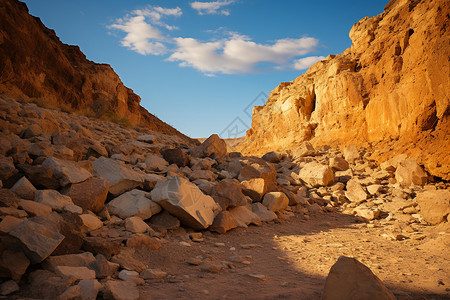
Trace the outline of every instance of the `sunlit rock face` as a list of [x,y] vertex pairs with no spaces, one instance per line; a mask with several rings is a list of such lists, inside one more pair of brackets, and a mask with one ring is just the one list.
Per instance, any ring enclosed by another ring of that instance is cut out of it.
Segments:
[[384,12],[371,18],[365,17],[353,26],[349,35],[352,40],[352,46],[341,54],[331,55],[314,65],[303,75],[290,82],[282,83],[271,92],[265,105],[253,108],[252,128],[247,131],[246,140],[238,147],[242,152],[262,154],[268,151],[295,150],[302,141],[309,140],[315,145],[343,146],[352,143],[367,147],[374,146],[373,157],[383,161],[397,153],[404,152],[414,157],[432,174],[450,180],[450,140],[449,63],[449,39],[447,14],[450,9],[450,2],[443,0],[415,1],[393,0],[385,8]]
[[30,15],[25,4],[16,0],[2,0],[0,4],[0,94],[6,97],[36,102],[40,105],[61,109],[71,112],[77,112],[92,116],[114,121],[125,122],[131,125],[142,125],[149,129],[168,134],[184,136],[175,129],[155,117],[139,104],[141,99],[130,89],[125,86],[110,65],[95,63],[87,59],[77,46],[66,45],[61,42],[54,31],[45,27],[39,19]]

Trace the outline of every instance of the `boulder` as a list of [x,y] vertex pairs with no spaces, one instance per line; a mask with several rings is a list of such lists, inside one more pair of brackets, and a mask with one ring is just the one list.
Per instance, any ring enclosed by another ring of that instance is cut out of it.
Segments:
[[139,217],[137,216],[133,216],[135,217],[130,217],[126,219],[125,220],[125,226],[126,230],[135,233],[143,233],[149,230],[149,226]]
[[162,271],[158,269],[146,269],[140,273],[140,277],[144,279],[151,279],[153,280],[162,279],[166,278],[167,274],[167,272]]
[[8,216],[3,217],[2,221],[0,223],[0,233],[8,233],[11,231],[21,223],[25,220],[17,218],[16,217],[7,215]]
[[338,171],[344,171],[348,169],[349,169],[349,164],[344,158],[340,157],[332,157],[331,159],[330,157],[329,165],[333,170]]
[[181,148],[174,148],[172,149],[165,149],[160,151],[161,154],[166,161],[170,164],[176,164],[179,168],[184,167],[189,165],[190,158],[189,157]]
[[271,163],[278,163],[280,162],[282,158],[282,154],[278,152],[274,151],[272,151],[263,155],[261,158]]
[[82,182],[92,177],[91,173],[85,169],[79,166],[76,162],[65,160],[60,159],[53,157],[48,157],[42,164],[43,167],[46,167],[51,169],[56,179],[58,179],[61,186],[66,186],[71,183],[77,183]]
[[309,156],[313,156],[317,153],[316,152],[314,148],[310,142],[306,141],[305,141],[296,149],[292,152],[292,156],[296,158],[304,157]]
[[344,148],[343,152],[345,160],[350,163],[355,163],[355,161],[361,157],[357,146],[355,144],[351,144]]
[[54,190],[40,190],[35,193],[35,197],[34,201],[49,206],[53,209],[58,211],[62,211],[65,206],[67,205],[71,205],[75,204],[73,203],[71,198],[65,195],[60,194],[58,191]]
[[88,252],[84,252],[77,254],[72,254],[53,256],[48,257],[43,264],[43,267],[51,271],[55,271],[55,268],[58,266],[84,267],[90,266],[89,265],[96,260],[95,259],[92,253]]
[[83,182],[70,185],[67,189],[64,190],[63,193],[68,196],[72,199],[73,203],[85,210],[89,210],[95,213],[100,212],[104,207],[105,200],[106,200],[109,188],[109,182],[101,178],[93,177]]
[[18,204],[20,208],[24,210],[31,216],[38,216],[48,214],[52,212],[52,208],[49,206],[35,201],[27,200],[20,200]]
[[188,176],[191,181],[196,181],[194,180],[202,179],[210,181],[214,181],[217,177],[212,171],[208,170],[193,170]]
[[262,178],[264,181],[264,185],[263,194],[269,192],[278,190],[277,185],[277,173],[273,165],[269,165],[266,161],[260,158],[252,157],[248,157],[241,160],[242,168],[240,172],[238,177],[239,181],[247,181],[256,178]]
[[154,143],[155,137],[154,135],[140,135],[142,136],[138,136],[137,139],[138,141],[147,143],[152,144]]
[[398,163],[398,165],[395,174],[395,178],[398,183],[403,186],[418,185],[422,186],[426,184],[428,180],[428,176],[421,166],[419,166],[414,158],[408,158]]
[[243,193],[246,195],[250,197],[256,202],[260,201],[262,196],[264,195],[265,182],[263,178],[253,178],[253,179],[242,181],[241,184],[243,187]]
[[360,183],[354,179],[350,179],[347,183],[345,195],[349,201],[359,204],[364,201],[368,198],[368,196],[366,192]]
[[222,180],[213,186],[210,194],[214,199],[221,207],[224,211],[225,210],[230,207],[243,206],[247,204],[246,196],[242,192],[242,187],[239,183],[232,180]]
[[277,219],[277,215],[272,211],[267,209],[267,207],[262,204],[257,202],[252,204],[252,212],[258,216],[262,222],[268,222]]
[[151,154],[152,155],[148,155],[145,160],[146,168],[147,170],[158,171],[162,171],[166,169],[169,165],[169,163],[163,158],[157,155]]
[[28,291],[33,298],[40,299],[55,299],[73,285],[76,281],[74,277],[62,277],[54,273],[47,270],[36,270],[30,274],[28,279],[30,283],[28,287]]
[[310,162],[303,166],[299,173],[299,177],[310,186],[315,187],[332,185],[334,183],[335,179],[333,170],[329,166],[325,165],[315,162]]
[[179,218],[183,224],[194,229],[205,229],[213,223],[215,216],[220,212],[220,206],[215,202],[213,198],[202,193],[200,189],[195,184],[191,183],[185,178],[177,176],[173,176],[166,181],[159,181],[151,193],[151,198],[171,214]]
[[86,280],[81,280],[78,284],[70,287],[62,294],[58,296],[58,300],[66,300],[76,299],[89,300],[93,300],[97,299],[97,296],[99,292],[103,287],[101,283],[94,279],[84,279]]
[[55,273],[62,277],[68,277],[72,276],[77,280],[84,280],[95,279],[95,271],[91,270],[86,267],[82,267],[62,266],[56,266],[55,269]]
[[13,158],[11,157],[7,157],[0,155],[0,180],[4,181],[8,179],[16,173],[17,173],[17,169],[15,168]]
[[30,264],[29,260],[22,251],[15,250],[11,250],[7,249],[2,252],[0,256],[0,267],[1,271],[6,270],[10,278],[17,282],[19,282]]
[[153,216],[152,217],[149,221],[152,227],[156,227],[157,229],[174,230],[179,228],[180,227],[180,223],[179,219],[171,215],[166,211],[162,211],[162,212]]
[[104,296],[106,299],[117,300],[137,300],[139,297],[139,291],[134,281],[109,280],[104,283]]
[[282,192],[272,192],[265,194],[261,203],[271,211],[276,212],[285,209],[289,204],[289,200],[287,196]]
[[2,296],[6,296],[18,291],[19,291],[19,286],[15,281],[11,280],[10,281],[6,281],[0,284],[0,295]]
[[92,214],[90,214],[86,213],[88,214],[83,214],[79,216],[82,221],[81,231],[88,232],[101,228],[103,226],[103,222],[96,216]]
[[[148,197],[149,193],[139,190],[135,189],[125,193],[114,199],[107,204],[107,207],[110,213],[124,219],[135,216],[142,218],[143,220],[148,219],[153,215],[159,213],[162,207]],[[165,182],[164,180],[159,182]]]
[[26,220],[21,223],[8,234],[17,238],[21,242],[28,257],[33,263],[37,263],[41,262],[51,254],[63,240],[64,236],[58,232],[55,228],[50,227],[34,222],[31,220]]
[[215,159],[222,159],[227,153],[227,146],[225,141],[219,138],[218,134],[213,134],[207,139],[199,146],[192,148],[190,152],[194,157],[209,157]]
[[237,207],[231,208],[229,211],[232,217],[236,220],[238,227],[242,227],[247,228],[248,224],[253,224],[259,226],[261,225],[261,221],[259,217],[245,206],[239,206]]
[[93,261],[89,263],[88,267],[93,270],[95,271],[96,275],[97,278],[101,279],[113,276],[116,273],[120,266],[118,264],[110,262],[101,254],[98,254]]
[[223,234],[230,230],[235,228],[239,226],[237,222],[229,211],[221,211],[215,218],[213,223],[209,228],[209,230],[217,232]]
[[93,165],[94,171],[94,175],[108,181],[109,185],[109,193],[115,196],[119,195],[125,192],[129,191],[142,184],[144,181],[143,177],[137,172],[133,170],[129,167],[122,163],[114,160],[103,157],[101,157],[94,161]]
[[22,164],[17,167],[26,174],[26,176],[36,188],[59,189],[60,185],[59,181],[53,176],[53,172],[50,168],[39,165],[31,165]]
[[322,298],[324,300],[335,300],[358,299],[395,300],[396,298],[386,287],[380,279],[373,274],[371,270],[357,260],[352,258],[341,256],[331,268],[326,280]]
[[27,200],[33,200],[35,196],[36,189],[30,181],[24,176],[22,178],[17,181],[11,189],[13,191],[20,197]]
[[420,213],[426,222],[432,225],[436,225],[440,223],[445,220],[447,216],[450,212],[450,190],[432,190],[430,191],[426,191],[417,195],[415,200],[418,204],[420,209]]

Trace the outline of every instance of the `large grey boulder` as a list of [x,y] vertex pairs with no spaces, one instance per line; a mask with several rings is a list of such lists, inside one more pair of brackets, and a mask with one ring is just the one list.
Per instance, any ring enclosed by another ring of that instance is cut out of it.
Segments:
[[194,229],[205,229],[213,223],[215,216],[221,211],[220,206],[216,203],[212,197],[206,195],[194,184],[182,177],[174,176],[165,181],[159,181],[151,193],[151,199],[156,202],[173,215],[179,218],[183,224]]
[[144,182],[144,177],[137,172],[133,170],[128,166],[120,162],[110,159],[104,157],[100,157],[93,163],[94,175],[102,178],[109,182],[109,193],[116,196],[131,190],[140,185]]

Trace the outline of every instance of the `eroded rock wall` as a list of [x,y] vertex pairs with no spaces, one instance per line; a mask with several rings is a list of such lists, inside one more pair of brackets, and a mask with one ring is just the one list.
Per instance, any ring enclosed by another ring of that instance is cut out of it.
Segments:
[[450,2],[442,0],[416,1],[392,0],[385,8],[384,12],[371,18],[365,17],[355,24],[349,34],[353,45],[341,54],[331,55],[314,65],[303,75],[290,82],[282,83],[272,91],[265,105],[254,108],[252,125],[239,149],[244,152],[261,154],[274,150],[294,150],[306,139],[317,145],[326,144],[336,146],[354,143],[374,149],[373,158],[384,160],[400,152],[413,156],[433,175],[450,180],[450,146],[449,55],[449,22]]

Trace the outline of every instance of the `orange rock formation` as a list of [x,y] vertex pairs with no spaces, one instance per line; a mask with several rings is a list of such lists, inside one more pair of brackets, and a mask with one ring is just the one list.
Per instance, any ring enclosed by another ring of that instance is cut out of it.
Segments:
[[188,138],[151,114],[139,104],[141,99],[121,82],[120,78],[108,64],[98,64],[88,60],[80,50],[78,46],[70,46],[62,43],[56,35],[54,31],[45,27],[39,19],[30,15],[25,4],[16,0],[1,0],[0,5],[0,92],[3,96],[37,102],[42,105],[66,110],[72,112],[77,112],[114,121],[123,121],[132,125],[140,125],[155,131]]
[[304,140],[309,140],[315,145],[329,144],[334,146],[355,143],[371,149],[373,158],[383,161],[397,153],[405,153],[417,159],[430,174],[450,180],[450,107],[449,22],[450,2],[443,0],[411,1],[403,0],[391,0],[382,14],[370,18],[366,17],[355,23],[349,35],[353,42],[351,48],[338,55],[329,55],[326,59],[315,64],[303,75],[290,82],[282,83],[272,91],[265,105],[254,108],[252,126],[238,150],[248,153],[262,154],[274,150],[295,150]]

